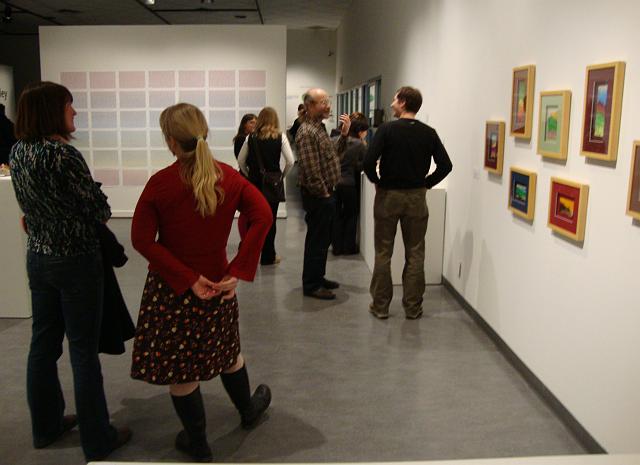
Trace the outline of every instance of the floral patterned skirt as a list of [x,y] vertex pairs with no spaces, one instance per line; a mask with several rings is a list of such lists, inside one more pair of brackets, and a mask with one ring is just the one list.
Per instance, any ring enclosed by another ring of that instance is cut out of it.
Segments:
[[131,376],[149,383],[163,385],[209,380],[235,364],[240,351],[238,319],[239,312],[236,298],[221,302],[218,297],[207,301],[200,299],[190,290],[179,296],[175,295],[169,285],[156,272],[149,272],[143,293],[133,346]]

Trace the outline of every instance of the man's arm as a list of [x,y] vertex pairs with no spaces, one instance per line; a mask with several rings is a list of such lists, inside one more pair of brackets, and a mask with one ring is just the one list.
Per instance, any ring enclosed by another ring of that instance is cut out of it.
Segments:
[[298,155],[300,168],[303,181],[302,184],[313,196],[324,198],[329,196],[323,180],[320,165],[320,158],[321,154],[318,151],[318,146],[313,137],[306,130],[299,130],[296,139],[296,144],[298,148]]
[[376,132],[365,157],[363,163],[363,169],[367,177],[372,183],[377,184],[380,180],[376,171],[376,164],[382,153],[384,146],[383,125]]
[[433,156],[436,166],[436,170],[425,178],[425,185],[428,189],[432,188],[444,179],[452,170],[452,163],[440,139],[434,130],[435,140],[435,144]]

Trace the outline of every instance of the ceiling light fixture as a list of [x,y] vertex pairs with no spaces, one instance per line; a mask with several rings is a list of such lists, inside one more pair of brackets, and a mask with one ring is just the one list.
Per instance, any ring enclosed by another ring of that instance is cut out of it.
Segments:
[[151,6],[155,5],[155,0],[144,0],[144,4],[150,6]]
[[3,22],[7,23],[12,21],[12,10],[10,6],[6,4],[2,18],[2,22]]

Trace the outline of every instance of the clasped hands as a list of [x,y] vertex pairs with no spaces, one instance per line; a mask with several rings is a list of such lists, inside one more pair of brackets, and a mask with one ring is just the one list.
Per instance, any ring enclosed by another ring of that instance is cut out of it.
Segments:
[[221,296],[221,301],[232,299],[235,295],[235,290],[237,286],[238,280],[237,278],[229,275],[224,276],[219,282],[212,282],[205,277],[200,275],[198,279],[191,287],[192,290],[197,297],[204,300],[209,300],[217,296]]

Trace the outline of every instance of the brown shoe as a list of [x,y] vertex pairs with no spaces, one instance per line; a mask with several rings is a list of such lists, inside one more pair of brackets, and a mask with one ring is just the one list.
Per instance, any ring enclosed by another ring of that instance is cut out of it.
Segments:
[[369,306],[369,312],[377,318],[380,319],[388,319],[389,315],[387,311],[387,313],[382,313],[375,311],[373,303],[370,303]]
[[322,300],[333,300],[337,297],[333,292],[327,289],[321,287],[309,292],[304,292],[305,296],[311,297]]

